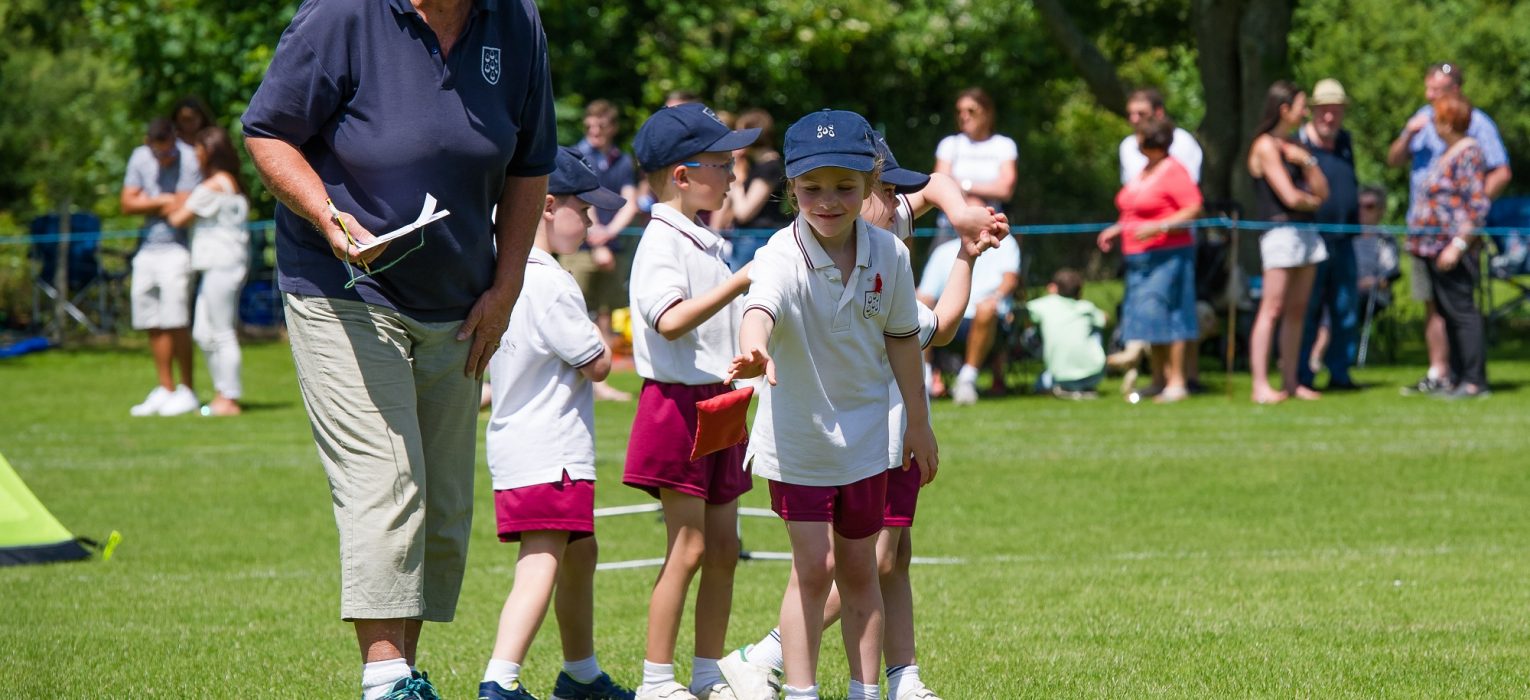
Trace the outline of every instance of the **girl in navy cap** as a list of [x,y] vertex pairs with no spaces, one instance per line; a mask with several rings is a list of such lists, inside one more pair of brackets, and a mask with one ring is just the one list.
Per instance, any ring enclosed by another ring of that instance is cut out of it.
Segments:
[[[692,460],[697,420],[696,403],[731,390],[724,379],[735,352],[743,293],[749,284],[746,272],[733,273],[725,261],[723,240],[696,220],[699,212],[721,209],[734,176],[731,152],[754,142],[759,129],[731,131],[704,104],[688,103],[659,110],[640,129],[632,145],[657,199],[634,257],[629,289],[635,365],[643,381],[628,448],[623,481],[661,500],[667,532],[667,554],[651,596],[643,679],[636,696],[642,700],[733,700],[716,665],[723,652],[732,602],[733,575],[738,558],[737,499],[752,486],[741,445]],[[675,680],[672,660],[690,582],[699,570],[702,574],[696,601],[694,670],[689,688]]]
[[789,193],[800,212],[793,224],[776,233],[756,257],[740,337],[741,352],[733,361],[730,379],[767,376],[749,445],[751,468],[770,481],[772,508],[785,520],[793,551],[793,568],[780,616],[788,698],[817,698],[816,672],[826,599],[833,584],[839,587],[843,604],[841,624],[850,664],[850,700],[878,699],[884,611],[876,566],[876,534],[882,529],[889,442],[889,377],[895,379],[907,409],[903,468],[916,464],[924,484],[934,477],[939,462],[922,389],[917,305],[908,250],[889,232],[870,225],[859,216],[864,201],[878,183],[879,160],[870,126],[857,113],[828,110],[807,115],[787,130],[785,154]]

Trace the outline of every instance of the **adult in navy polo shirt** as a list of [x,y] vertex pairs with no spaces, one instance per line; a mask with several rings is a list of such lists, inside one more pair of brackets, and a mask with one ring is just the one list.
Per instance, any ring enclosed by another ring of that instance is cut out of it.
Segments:
[[[363,697],[434,697],[409,670],[422,621],[451,621],[456,611],[470,526],[480,377],[510,318],[557,152],[545,38],[534,3],[522,0],[306,0],[279,41],[268,72],[242,121],[253,162],[277,199],[278,271],[300,385],[331,488],[341,547],[342,617],[354,622],[363,653]],[[450,216],[382,247],[362,252],[356,245],[414,220],[428,192]]]
[[[1348,391],[1358,389],[1349,372],[1358,348],[1358,270],[1353,242],[1355,229],[1321,232],[1330,256],[1317,265],[1305,321],[1299,357],[1310,358],[1326,314],[1329,337],[1323,361],[1329,372],[1327,391]],[[1354,160],[1352,135],[1343,126],[1348,100],[1342,84],[1337,79],[1325,78],[1317,82],[1309,97],[1310,118],[1298,131],[1298,139],[1315,157],[1329,187],[1329,194],[1313,215],[1317,224],[1359,225],[1359,189]],[[1315,389],[1315,374],[1310,361],[1298,362],[1298,380],[1304,386]]]

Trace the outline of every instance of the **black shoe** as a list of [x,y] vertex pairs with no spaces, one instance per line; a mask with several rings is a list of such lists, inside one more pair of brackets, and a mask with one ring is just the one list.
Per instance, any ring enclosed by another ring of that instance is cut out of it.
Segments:
[[1352,381],[1341,382],[1331,381],[1327,384],[1325,391],[1332,392],[1353,392],[1360,391],[1363,387],[1359,384]]

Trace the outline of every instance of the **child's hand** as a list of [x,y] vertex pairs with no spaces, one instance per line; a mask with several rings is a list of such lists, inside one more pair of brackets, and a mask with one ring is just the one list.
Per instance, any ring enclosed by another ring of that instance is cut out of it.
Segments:
[[739,379],[750,379],[764,375],[771,386],[777,384],[774,361],[764,348],[755,348],[737,356],[731,362],[729,374],[723,382],[731,383]]
[[915,463],[921,472],[921,486],[927,485],[935,478],[938,468],[938,449],[933,432],[928,423],[912,423],[906,428],[904,442],[904,460],[903,469],[908,470]]
[[995,226],[1003,221],[1004,225],[1003,235],[1008,233],[1007,220],[1000,220],[992,208],[981,206],[967,206],[950,221],[964,243],[962,245],[973,257],[990,248],[997,247],[1001,239]]

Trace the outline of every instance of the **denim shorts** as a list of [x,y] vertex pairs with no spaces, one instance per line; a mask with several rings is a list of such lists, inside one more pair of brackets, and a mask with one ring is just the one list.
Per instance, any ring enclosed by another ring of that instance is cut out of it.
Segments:
[[1122,339],[1128,341],[1142,341],[1155,345],[1197,340],[1199,336],[1195,294],[1194,245],[1154,250],[1126,256],[1127,283],[1121,327]]

